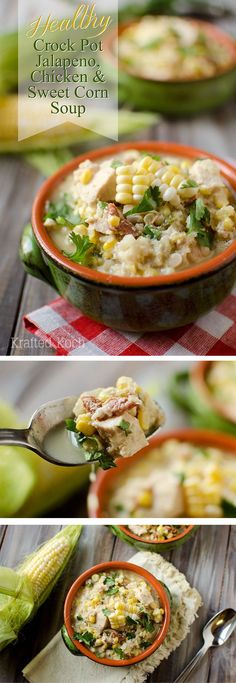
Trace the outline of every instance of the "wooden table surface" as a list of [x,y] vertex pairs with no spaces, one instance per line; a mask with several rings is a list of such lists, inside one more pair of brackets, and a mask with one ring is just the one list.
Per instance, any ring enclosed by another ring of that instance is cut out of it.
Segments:
[[[181,571],[185,573],[190,584],[199,590],[204,603],[199,612],[199,618],[195,621],[187,638],[173,655],[157,669],[149,679],[149,683],[173,683],[176,677],[201,645],[201,629],[208,619],[216,612],[226,607],[235,607],[236,527],[212,525],[199,527],[195,536],[184,545],[173,551],[165,554],[166,559],[171,561]],[[115,538],[106,527],[98,526],[85,526],[83,530],[76,552],[63,576],[47,602],[39,611],[32,623],[25,628],[17,644],[9,647],[0,655],[0,683],[21,683],[25,680],[21,674],[22,668],[43,648],[59,629],[63,621],[63,603],[68,589],[75,578],[86,569],[104,560],[129,560],[135,551],[130,546]],[[0,527],[0,563],[13,567],[27,554],[58,531],[60,527],[55,526],[22,526]],[[205,658],[198,671],[189,678],[189,683],[235,683],[236,659],[236,636],[234,635],[222,648],[212,650]],[[79,659],[78,662],[78,682],[83,683],[79,677]],[[65,671],[65,683],[67,682]]]
[[[22,319],[23,315],[51,301],[55,296],[55,292],[47,285],[31,277],[25,275],[18,256],[18,246],[24,224],[30,219],[32,203],[36,192],[43,180],[40,174],[19,158],[7,156],[0,158],[0,221],[1,229],[0,288],[0,354],[7,355],[51,355],[53,352],[24,330]],[[147,131],[143,138],[175,141],[199,147],[224,157],[236,158],[236,141],[235,128],[236,100],[221,110],[191,119],[181,119],[177,121],[162,120],[160,124],[154,129]],[[16,14],[17,0],[1,0],[0,7],[0,22],[6,29],[16,26]],[[236,35],[236,15],[219,22],[222,27]],[[235,9],[235,0],[227,0],[227,5]],[[109,144],[109,140],[101,138],[100,145]],[[125,0],[119,0],[119,6],[123,5]]]

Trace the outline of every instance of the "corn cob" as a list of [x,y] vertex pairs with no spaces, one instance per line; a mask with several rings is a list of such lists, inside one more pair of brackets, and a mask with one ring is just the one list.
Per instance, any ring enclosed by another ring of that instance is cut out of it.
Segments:
[[38,609],[48,597],[66,566],[74,550],[81,532],[81,525],[75,525],[66,527],[27,558],[15,571],[4,567],[0,567],[0,650],[4,649],[9,643],[17,639],[20,630],[34,615]]
[[27,557],[25,561],[18,567],[17,572],[28,578],[32,586],[32,591],[34,602],[39,606],[45,601],[58,579],[71,556],[82,529],[81,525],[72,525],[63,529],[51,539],[38,548],[34,553]]

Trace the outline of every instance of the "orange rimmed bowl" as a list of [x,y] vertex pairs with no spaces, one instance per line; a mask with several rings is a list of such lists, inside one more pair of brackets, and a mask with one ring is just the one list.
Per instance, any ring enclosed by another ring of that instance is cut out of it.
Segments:
[[[171,610],[170,607],[170,595],[166,586],[155,578],[153,574],[143,568],[129,562],[117,561],[111,561],[99,564],[85,571],[72,585],[67,595],[64,606],[64,625],[62,629],[62,636],[65,644],[72,653],[76,655],[84,655],[95,662],[101,664],[114,667],[129,666],[144,660],[154,652],[163,643],[169,627]],[[74,630],[71,623],[71,612],[74,599],[78,590],[92,574],[107,571],[115,571],[117,570],[123,570],[135,572],[150,584],[153,590],[158,597],[160,601],[161,606],[164,610],[164,619],[159,632],[151,645],[142,653],[132,658],[124,660],[113,660],[106,658],[99,658],[81,643],[73,638]]]
[[[130,544],[140,550],[145,550],[161,554],[178,547],[184,543],[195,533],[197,529],[197,525],[189,525],[182,531],[181,531],[175,536],[173,538],[161,540],[146,540],[141,538],[130,530],[127,525],[109,525],[109,527],[115,535],[119,537],[123,541]],[[145,523],[145,520],[142,522]]]
[[[172,439],[176,439],[183,442],[188,442],[199,445],[204,447],[211,446],[224,450],[236,456],[236,438],[231,435],[205,429],[199,429],[184,428],[176,430],[170,431],[150,437],[148,446],[141,450],[133,456],[129,458],[120,458],[117,462],[117,467],[113,469],[98,472],[96,479],[90,487],[88,498],[88,509],[89,517],[96,518],[106,518],[111,517],[109,510],[109,500],[115,487],[120,475],[125,473],[132,479],[132,466],[135,464],[148,457],[148,453],[155,448],[157,448],[166,441]],[[236,507],[233,514],[231,509],[231,516],[236,517]],[[119,517],[118,511],[115,517]],[[148,519],[148,510],[146,516]],[[126,517],[130,516],[127,513]],[[153,521],[153,515],[151,515]]]
[[66,299],[89,317],[112,328],[139,332],[164,330],[182,326],[195,320],[224,299],[234,285],[236,278],[236,240],[220,254],[208,260],[176,273],[149,277],[126,277],[103,273],[73,262],[59,251],[52,242],[43,223],[45,202],[49,199],[58,184],[85,159],[97,160],[106,156],[112,156],[133,146],[138,149],[190,159],[209,157],[215,160],[219,165],[222,173],[234,192],[236,191],[236,168],[216,156],[195,148],[169,142],[145,142],[123,143],[84,154],[74,159],[45,181],[35,198],[32,214],[32,230],[29,225],[24,231],[21,242],[20,255],[27,272],[49,283]]
[[[220,106],[232,98],[236,90],[236,40],[216,26],[208,22],[189,18],[190,23],[196,25],[210,37],[227,48],[232,59],[230,66],[211,77],[192,80],[164,81],[156,79],[146,78],[133,71],[119,59],[119,87],[121,100],[126,100],[138,109],[154,111],[170,116],[177,116],[196,115],[201,112],[210,110]],[[114,47],[116,43],[116,30],[108,32],[104,40],[104,48],[106,60],[112,77],[112,69],[116,68],[116,58],[114,54]],[[140,23],[136,20],[120,24],[118,32],[120,38],[126,27]]]

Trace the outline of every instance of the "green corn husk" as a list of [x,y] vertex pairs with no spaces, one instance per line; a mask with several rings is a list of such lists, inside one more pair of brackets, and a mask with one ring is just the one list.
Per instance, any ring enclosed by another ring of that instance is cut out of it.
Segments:
[[193,387],[190,376],[188,372],[181,372],[173,375],[169,388],[169,392],[172,399],[176,404],[184,410],[192,425],[199,428],[207,428],[210,430],[222,431],[236,436],[236,425],[232,422],[231,422],[209,407],[203,396]]
[[65,528],[57,534],[24,560],[15,571],[6,567],[0,567],[0,651],[13,641],[17,640],[20,631],[28,621],[32,619],[38,609],[47,599],[65,568],[74,550],[80,535],[82,527],[78,525],[72,525]]
[[[23,517],[40,516],[47,513],[55,507],[63,503],[74,494],[82,489],[87,483],[89,478],[90,466],[88,465],[71,468],[53,465],[44,460],[31,451],[18,447],[0,446],[0,483],[1,487],[0,502],[0,517]],[[0,428],[10,427],[15,428],[22,427],[13,409],[8,404],[0,403]]]

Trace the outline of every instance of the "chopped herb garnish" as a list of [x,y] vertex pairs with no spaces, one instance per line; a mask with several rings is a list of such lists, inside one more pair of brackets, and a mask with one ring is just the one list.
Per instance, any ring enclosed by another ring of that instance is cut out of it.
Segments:
[[104,615],[108,617],[111,613],[111,610],[110,610],[106,608],[105,608],[102,610]]
[[141,46],[140,45],[141,49],[153,49],[158,48],[163,44],[164,40],[163,38],[157,38],[148,42]]
[[205,448],[199,448],[199,453],[205,458],[209,458],[210,456],[209,450],[208,450]]
[[189,188],[194,188],[198,187],[197,183],[193,180],[192,179],[188,179],[188,180],[182,182],[180,188],[180,189]]
[[114,588],[109,588],[107,592],[107,595],[114,595],[118,593],[119,592],[119,588],[117,587],[112,587]]
[[95,643],[96,638],[93,635],[93,634],[88,631],[86,631],[83,633],[74,632],[73,637],[74,640],[77,640],[90,647],[91,646]]
[[154,624],[153,620],[151,620],[148,614],[144,612],[141,612],[139,622],[144,629],[149,632],[153,632],[154,628]]
[[133,432],[132,431],[130,427],[130,423],[127,421],[123,419],[122,419],[119,425],[118,424],[119,429],[120,429],[124,431],[126,436]]
[[201,246],[206,246],[211,249],[213,245],[214,237],[214,232],[210,225],[211,215],[210,217],[210,212],[200,197],[192,204],[190,208],[190,212],[188,217],[187,222],[188,233],[196,233],[196,239]]
[[116,504],[115,507],[116,511],[122,511],[124,510],[124,506],[121,504]]
[[153,239],[160,240],[160,239],[162,235],[162,231],[158,228],[157,228],[153,225],[146,225],[143,232],[143,235],[146,235],[150,237],[150,239]]
[[81,222],[81,218],[79,214],[75,214],[73,210],[68,202],[69,198],[67,194],[65,194],[64,197],[56,202],[49,202],[48,210],[44,217],[45,222],[48,218],[53,220],[60,225],[64,225],[68,227],[73,227]]
[[72,232],[70,234],[70,238],[75,246],[76,248],[74,254],[69,254],[66,252],[62,252],[67,256],[73,261],[78,263],[87,265],[93,252],[96,246],[90,241],[88,236],[81,236]]
[[144,649],[147,649],[152,643],[149,641],[144,641],[144,639],[141,643],[141,647]]
[[76,618],[79,622],[80,621],[84,619],[83,618],[81,615],[77,615]]
[[113,577],[111,576],[106,576],[103,582],[104,585],[109,585],[107,586],[111,587],[115,586],[115,581]]
[[126,618],[126,622],[127,624],[132,626],[134,625],[138,626],[137,625],[138,622],[128,615]]
[[149,211],[154,210],[160,206],[161,200],[161,194],[158,186],[153,187],[149,187],[146,191],[140,203],[125,213],[125,217],[126,216],[138,213],[145,213]]
[[108,202],[103,201],[99,201],[98,204],[99,207],[104,210],[105,209],[107,208],[108,204]]
[[183,484],[186,478],[186,474],[183,472],[175,472],[175,476],[178,478],[181,485]]
[[114,169],[118,168],[119,166],[123,165],[123,162],[120,160],[116,159],[112,161],[111,166]]
[[66,427],[68,431],[77,432],[76,427],[76,423],[74,419],[66,419],[65,421]]
[[113,649],[113,652],[118,655],[119,655],[120,659],[126,659],[126,656],[121,648],[117,647]]

